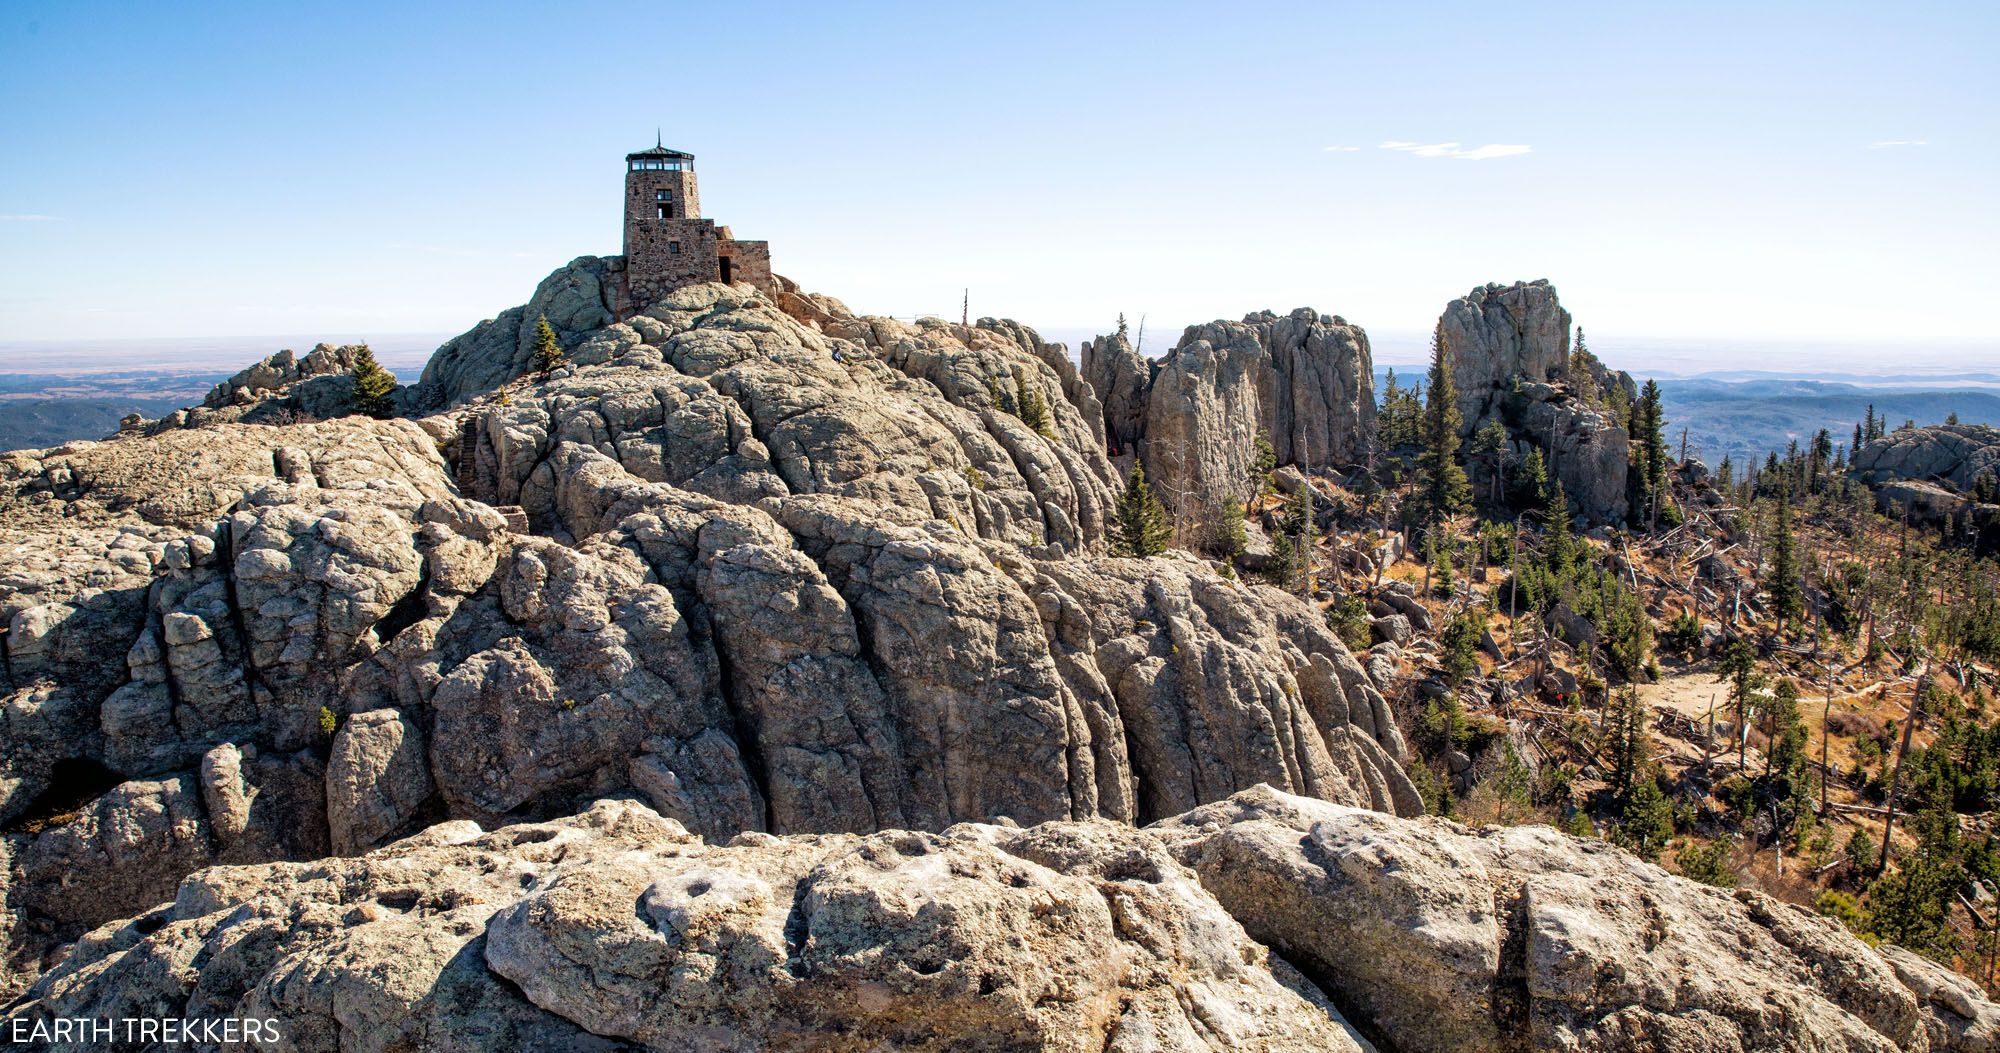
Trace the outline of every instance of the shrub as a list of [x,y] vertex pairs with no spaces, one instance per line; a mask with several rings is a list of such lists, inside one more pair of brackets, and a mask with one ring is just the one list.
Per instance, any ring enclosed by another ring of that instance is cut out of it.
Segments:
[[1728,840],[1717,839],[1708,841],[1694,840],[1682,848],[1674,857],[1682,876],[1719,888],[1735,888],[1738,884],[1738,878],[1729,862],[1732,846]]
[[1348,594],[1340,597],[1326,612],[1327,625],[1353,652],[1366,651],[1372,642],[1372,627],[1367,603],[1357,594]]

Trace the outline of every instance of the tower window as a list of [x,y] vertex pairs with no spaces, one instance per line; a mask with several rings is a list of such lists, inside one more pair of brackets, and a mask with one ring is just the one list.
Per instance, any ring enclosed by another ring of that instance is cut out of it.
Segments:
[[660,189],[656,191],[656,201],[669,202],[672,200],[672,191],[669,189]]
[[657,214],[657,218],[662,219],[668,219],[673,218],[672,205],[663,203],[658,206]]
[[670,241],[668,244],[668,252],[672,255],[678,255],[681,251],[681,243],[678,241]]

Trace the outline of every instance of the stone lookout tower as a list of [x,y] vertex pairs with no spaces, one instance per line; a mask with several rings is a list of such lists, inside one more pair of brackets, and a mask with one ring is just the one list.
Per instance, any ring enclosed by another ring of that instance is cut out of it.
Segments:
[[699,282],[749,283],[768,295],[775,293],[767,241],[735,241],[729,229],[701,216],[693,155],[658,144],[654,147],[627,155],[624,227],[625,285],[620,314],[637,313],[678,287]]

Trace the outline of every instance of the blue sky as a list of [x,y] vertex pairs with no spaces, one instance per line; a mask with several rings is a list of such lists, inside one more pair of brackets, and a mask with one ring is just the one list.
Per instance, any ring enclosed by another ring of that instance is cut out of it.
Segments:
[[0,340],[302,333],[342,340],[389,332],[456,331],[524,299],[539,278],[575,255],[617,253],[623,152],[665,139],[698,155],[705,213],[772,245],[777,270],[871,313],[953,313],[969,285],[974,309],[1055,330],[1106,328],[1121,310],[1163,333],[1206,318],[1310,305],[1384,332],[1422,333],[1449,299],[1483,282],[1549,277],[1601,348],[1625,339],[1807,340],[1996,348],[2000,247],[2000,4],[1452,3],[865,5],[702,4],[90,4],[11,1],[0,7],[0,122],[10,142],[0,169]]

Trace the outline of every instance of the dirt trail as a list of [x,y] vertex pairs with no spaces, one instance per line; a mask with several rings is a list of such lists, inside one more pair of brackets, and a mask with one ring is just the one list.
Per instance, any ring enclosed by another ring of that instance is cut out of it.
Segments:
[[1726,679],[1712,672],[1693,672],[1663,677],[1658,683],[1638,685],[1638,692],[1642,701],[1650,707],[1670,710],[1685,718],[1705,724],[1711,704],[1715,705],[1719,720],[1727,720],[1728,685]]

